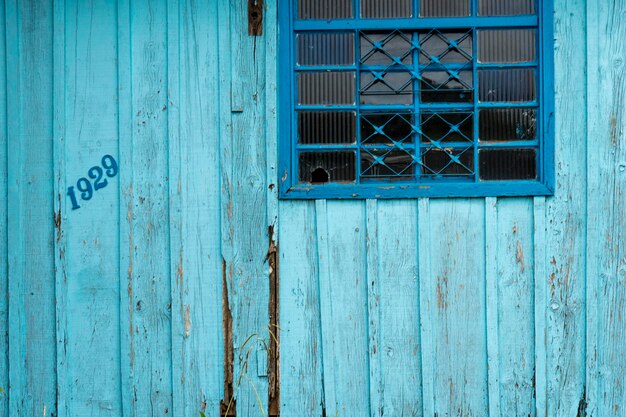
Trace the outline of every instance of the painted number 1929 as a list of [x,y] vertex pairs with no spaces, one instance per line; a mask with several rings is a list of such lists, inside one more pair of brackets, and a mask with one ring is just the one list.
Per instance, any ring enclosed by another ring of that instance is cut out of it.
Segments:
[[[118,165],[115,159],[110,155],[104,155],[101,160],[102,167],[98,166],[91,167],[88,171],[88,175],[89,179],[85,177],[81,177],[76,184],[76,188],[80,193],[80,198],[85,201],[90,200],[93,196],[94,192],[108,186],[108,180],[104,176],[111,178],[116,176],[118,173]],[[67,192],[72,204],[72,210],[75,210],[81,207],[78,203],[75,187],[70,185]],[[93,180],[93,185],[90,180]]]

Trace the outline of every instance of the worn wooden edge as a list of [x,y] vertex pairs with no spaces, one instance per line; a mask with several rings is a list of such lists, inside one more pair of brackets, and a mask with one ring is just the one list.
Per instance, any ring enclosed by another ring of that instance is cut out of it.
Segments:
[[[266,119],[265,136],[266,150],[267,218],[269,241],[268,251],[270,290],[269,310],[270,346],[268,353],[268,415],[277,417],[280,413],[280,305],[280,278],[279,245],[280,236],[278,224],[279,218],[278,187],[278,109],[278,39],[277,2],[260,2],[262,16],[260,27],[265,40],[265,107]],[[267,29],[263,32],[263,21]]]
[[8,203],[8,188],[7,175],[9,150],[7,137],[8,133],[7,106],[7,79],[6,75],[7,63],[6,54],[7,50],[6,41],[6,24],[5,15],[6,1],[0,4],[0,134],[4,139],[0,146],[0,236],[0,276],[7,277],[0,280],[0,351],[4,352],[0,357],[0,386],[3,390],[0,394],[0,414],[9,415],[9,398],[9,360],[8,356],[9,342],[9,330],[8,305],[9,301],[8,286],[8,223],[9,219],[7,215]]
[[599,122],[605,118],[599,114],[601,107],[601,98],[599,74],[600,69],[600,34],[605,32],[600,26],[600,1],[587,1],[586,6],[586,16],[587,70],[586,74],[587,112],[587,184],[586,261],[585,275],[586,279],[586,292],[585,296],[586,312],[586,397],[587,405],[586,412],[588,416],[596,416],[599,398],[598,340],[599,332],[599,299],[598,288],[600,249],[601,237],[599,231],[600,218],[603,214],[598,200],[603,196],[598,195],[599,167],[603,162],[599,156],[598,138],[602,137]]
[[533,215],[534,221],[533,231],[534,253],[534,305],[535,375],[535,410],[537,417],[547,417],[548,413],[547,394],[547,322],[546,316],[548,299],[548,288],[546,241],[546,197],[534,197]]
[[366,251],[367,263],[366,267],[368,314],[367,322],[368,328],[369,363],[370,407],[372,416],[382,416],[384,412],[383,407],[383,401],[380,390],[382,386],[382,374],[380,329],[381,325],[380,316],[380,294],[378,223],[378,204],[377,200],[371,199],[366,201]]
[[181,102],[180,79],[180,41],[179,37],[180,29],[180,2],[176,0],[167,0],[167,116],[168,154],[169,234],[170,248],[169,255],[171,298],[171,338],[172,352],[171,357],[172,379],[171,383],[172,397],[172,415],[185,415],[185,400],[186,394],[183,336],[185,332],[185,314],[183,306],[184,291],[182,286],[183,256],[182,215],[181,209],[183,197],[181,193],[181,169],[182,157],[180,127],[180,111],[179,106]]
[[335,357],[331,318],[323,313],[331,311],[331,298],[332,286],[330,280],[330,273],[331,269],[328,237],[328,223],[327,200],[316,200],[315,205],[316,229],[318,256],[318,261],[319,308],[321,319],[322,363],[323,415],[329,407],[336,408],[338,401],[335,394],[336,384],[336,379],[333,365]]
[[498,279],[497,262],[499,250],[498,245],[498,215],[497,198],[491,197],[485,198],[485,261],[486,283],[486,318],[487,340],[488,375],[488,393],[489,417],[497,417],[501,416],[500,393],[500,367],[498,315],[499,304],[498,289]]
[[118,133],[118,160],[120,165],[118,194],[119,198],[119,219],[120,309],[120,365],[122,410],[125,417],[136,416],[136,406],[134,392],[134,333],[133,276],[133,185],[132,154],[133,150],[132,99],[131,21],[129,0],[118,0],[117,16],[118,20],[117,36],[118,56],[118,106],[119,110]]
[[434,294],[432,283],[430,244],[431,240],[430,199],[421,197],[418,201],[418,242],[417,246],[419,277],[419,288],[420,298],[419,303],[420,325],[421,360],[422,376],[422,394],[423,416],[436,416],[435,395],[435,375],[436,371],[435,352],[435,340],[433,336],[435,316],[433,302],[430,297]]
[[220,415],[234,415],[236,411],[236,403],[234,397],[234,353],[233,330],[231,303],[228,290],[232,272],[232,266],[234,230],[229,220],[232,215],[232,207],[230,203],[232,197],[233,187],[232,181],[233,159],[231,100],[231,68],[232,64],[231,43],[231,15],[230,4],[228,0],[219,0],[217,4],[218,22],[219,100],[218,110],[219,114],[220,182],[220,216],[221,242],[220,249],[222,257],[223,270],[222,281],[222,320],[223,324],[222,335],[223,347],[220,352],[220,359],[223,384],[221,388]]
[[21,255],[23,242],[21,238],[23,229],[22,202],[19,184],[20,180],[23,152],[19,137],[21,114],[21,99],[19,90],[20,80],[20,53],[18,45],[18,7],[17,0],[7,0],[5,4],[7,41],[6,46],[7,72],[6,76],[7,88],[7,102],[12,104],[7,107],[7,143],[11,153],[7,166],[8,190],[7,200],[8,236],[15,236],[15,239],[8,239],[7,249],[8,269],[8,315],[9,337],[9,384],[8,388],[9,404],[9,415],[19,415],[22,411],[22,399],[26,397],[23,367],[24,343],[24,325],[20,316],[23,310],[24,300],[23,271],[22,264],[23,260]]
[[53,138],[54,204],[54,216],[55,230],[54,249],[55,257],[56,337],[57,407],[58,417],[69,417],[68,398],[69,392],[67,347],[69,330],[68,325],[68,291],[66,253],[67,231],[63,227],[67,219],[67,213],[65,193],[66,185],[66,174],[65,159],[66,155],[65,106],[65,54],[66,40],[65,36],[66,26],[65,17],[66,13],[65,0],[54,1],[53,77],[54,83],[53,111],[54,115]]

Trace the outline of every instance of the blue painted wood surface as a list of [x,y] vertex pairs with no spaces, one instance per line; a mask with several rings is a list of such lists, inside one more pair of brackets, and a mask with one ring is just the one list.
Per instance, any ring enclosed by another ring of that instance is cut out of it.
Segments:
[[[624,332],[626,263],[626,157],[625,6],[621,0],[555,0],[556,188],[555,197],[338,201],[278,201],[277,196],[277,118],[277,10],[275,2],[266,2],[262,37],[247,36],[247,2],[170,0],[94,2],[7,0],[0,9],[0,269],[0,416],[199,416],[219,416],[226,389],[224,306],[232,313],[233,381],[238,415],[260,416],[269,414],[267,343],[273,335],[280,335],[280,407],[283,416],[585,416],[621,416],[626,413]],[[65,190],[106,154],[117,157],[121,173],[73,212]],[[269,329],[270,225],[279,260],[279,329]]]

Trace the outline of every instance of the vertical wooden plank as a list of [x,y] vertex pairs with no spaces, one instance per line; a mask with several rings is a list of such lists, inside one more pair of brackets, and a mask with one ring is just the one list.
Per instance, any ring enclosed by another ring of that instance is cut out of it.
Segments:
[[281,323],[280,321],[281,406],[281,416],[321,416],[323,403],[322,366],[322,347],[320,323],[320,297],[318,279],[318,253],[315,202],[309,201],[281,201],[280,208],[279,236],[287,244],[279,246],[281,287],[279,303]]
[[53,85],[53,8],[51,2],[28,2],[6,1],[7,54],[8,148],[11,152],[8,164],[8,235],[12,237],[8,240],[9,324],[9,360],[11,365],[9,373],[9,415],[29,415],[56,414],[56,364],[54,270],[54,225],[51,218],[53,211],[52,133],[53,129],[52,99]]
[[215,47],[218,43],[218,6],[216,2],[204,1],[199,2],[170,0],[168,4],[169,100],[168,104],[170,145],[169,151],[171,204],[170,208],[171,264],[173,316],[173,358],[175,415],[195,417],[202,411],[207,416],[219,416],[219,406],[223,381],[223,367],[218,365],[223,343],[221,335],[222,323],[222,261],[220,249],[220,195],[219,140],[219,106],[218,51]]
[[264,91],[266,42],[262,37],[248,36],[247,2],[220,2],[220,8],[229,8],[230,27],[223,36],[230,36],[230,47],[223,56],[230,55],[231,65],[226,70],[231,72],[230,85],[236,86],[241,102],[231,120],[232,126],[222,126],[223,153],[229,153],[223,161],[223,186],[230,189],[223,194],[222,206],[223,238],[222,246],[227,270],[229,303],[233,318],[234,376],[238,415],[263,415],[268,409],[267,347],[270,341],[269,326],[269,265],[267,261],[269,242],[267,175],[266,134],[265,127],[266,115]]
[[55,279],[56,349],[57,398],[57,412],[59,416],[69,417],[68,394],[69,390],[68,369],[68,351],[66,347],[69,342],[68,305],[67,235],[63,229],[67,229],[66,200],[66,134],[65,81],[66,47],[66,5],[65,0],[54,2],[54,27],[53,90],[54,119],[53,124],[53,156],[54,188],[53,195],[55,235],[54,246]]
[[119,260],[120,268],[119,272],[120,316],[120,360],[122,415],[126,417],[137,415],[136,400],[134,393],[135,341],[134,334],[134,315],[135,307],[133,297],[134,230],[133,225],[133,149],[132,144],[134,133],[132,109],[132,90],[131,29],[130,0],[117,0],[117,16],[118,74],[117,81],[119,118],[118,123],[118,161],[120,166],[118,195],[120,200],[119,207]]
[[379,267],[379,240],[378,217],[378,200],[366,200],[366,239],[368,307],[368,337],[369,359],[369,397],[371,416],[382,416],[384,411],[383,399],[385,395],[385,387],[383,377],[383,359],[381,349],[381,329],[383,325],[381,315],[381,281]]
[[436,299],[431,296],[435,291],[431,268],[431,231],[430,200],[426,198],[418,199],[418,241],[417,252],[419,275],[419,290],[420,337],[422,349],[421,363],[422,369],[422,397],[423,411],[422,415],[427,416],[435,415],[435,375],[437,365],[435,361],[435,325],[434,320]]
[[369,401],[365,400],[369,395],[368,341],[367,330],[367,278],[366,274],[365,203],[360,201],[343,202],[339,201],[324,202],[319,200],[316,207],[320,272],[320,295],[324,373],[325,413],[330,416],[336,415],[359,416],[370,415]]
[[417,220],[417,203],[409,200],[368,202],[367,210],[368,266],[368,302],[370,306],[369,322],[370,346],[370,390],[372,397],[372,416],[395,415],[404,415],[413,416],[422,414],[421,381],[421,368],[418,266],[415,254],[418,233]]
[[7,229],[8,221],[7,212],[8,198],[7,178],[8,174],[7,167],[8,146],[7,115],[7,82],[6,71],[7,67],[6,52],[6,32],[5,15],[6,1],[0,5],[0,353],[0,385],[2,389],[0,393],[0,414],[8,415],[8,397],[9,367],[8,354],[9,350],[8,327],[8,239]]
[[497,267],[499,246],[497,238],[498,236],[498,210],[496,198],[485,198],[485,255],[486,289],[486,318],[487,340],[488,375],[488,391],[489,413],[489,417],[496,417],[501,416],[500,373],[499,331],[498,320],[499,305],[498,286],[498,272]]
[[[128,223],[122,227],[121,247],[123,271],[127,271],[125,294],[122,300],[123,319],[121,326],[131,332],[122,342],[124,388],[126,397],[124,402],[126,415],[168,415],[172,408],[171,338],[171,299],[169,230],[167,102],[167,4],[162,0],[141,2],[120,3],[120,90],[120,116],[120,135],[123,139],[120,149],[121,172],[126,172],[120,181],[125,211],[122,216]],[[122,48],[122,42],[129,43]]]
[[56,169],[55,200],[60,202],[57,208],[57,256],[59,260],[57,267],[57,316],[64,321],[58,324],[59,333],[58,344],[63,357],[58,359],[60,406],[65,406],[64,415],[121,415],[119,357],[120,352],[119,277],[118,263],[110,261],[119,254],[119,215],[118,176],[108,177],[105,173],[99,183],[107,185],[93,192],[92,198],[87,201],[78,198],[80,209],[73,210],[66,194],[67,186],[76,186],[76,181],[82,177],[89,178],[88,171],[93,167],[102,167],[102,157],[109,154],[118,160],[117,102],[117,44],[115,4],[102,0],[88,4],[68,0],[57,4],[57,47],[55,108],[57,112]]
[[[602,194],[606,189],[602,181],[601,169],[593,164],[605,164],[605,142],[610,135],[606,128],[606,114],[599,113],[600,109],[605,112],[610,111],[604,104],[605,97],[599,91],[604,76],[599,72],[607,67],[601,67],[601,52],[597,49],[607,42],[599,39],[606,33],[600,25],[600,17],[604,12],[597,1],[588,1],[586,10],[587,76],[587,188],[586,192],[587,206],[587,217],[586,228],[587,238],[585,275],[586,279],[585,310],[586,322],[586,371],[585,375],[586,389],[587,413],[591,416],[598,416],[598,403],[604,400],[598,398],[601,375],[599,367],[599,338],[600,322],[599,263],[605,254],[600,246],[602,225],[605,225],[605,213],[598,212],[604,204],[597,200],[607,198]],[[604,140],[598,139],[595,135],[603,135]]]
[[535,412],[537,417],[548,417],[547,390],[547,321],[548,299],[548,278],[547,273],[546,232],[546,197],[535,197],[533,201],[533,221],[534,227],[533,232],[534,254],[534,317],[535,363]]
[[436,301],[433,328],[436,369],[434,381],[435,395],[435,412],[439,415],[488,415],[488,404],[487,357],[485,312],[485,236],[484,199],[443,199],[430,202],[430,222],[431,234],[429,242],[419,242],[430,246],[431,264],[431,275],[423,280],[432,280],[429,296]]
[[218,352],[218,365],[222,370],[223,385],[220,389],[220,399],[224,400],[225,404],[230,404],[233,385],[233,365],[230,354],[233,350],[232,333],[232,320],[226,320],[232,317],[228,289],[228,266],[225,259],[232,259],[233,249],[231,242],[233,238],[232,224],[226,221],[225,214],[229,212],[232,190],[231,182],[233,165],[232,160],[232,117],[230,109],[230,91],[231,67],[230,9],[228,0],[217,0],[217,35],[218,43],[216,48],[218,53],[219,104],[219,140],[220,176],[219,180],[220,190],[220,215],[222,270],[222,300],[220,304],[224,310],[223,319],[222,345]]
[[[548,415],[556,417],[575,415],[585,402],[585,322],[584,318],[585,288],[585,242],[586,199],[582,198],[586,191],[585,135],[587,131],[586,120],[579,115],[586,109],[585,72],[585,48],[580,48],[585,42],[585,2],[581,0],[555,0],[555,62],[564,64],[555,67],[555,103],[556,107],[555,152],[556,182],[555,196],[547,200],[547,219],[550,232],[547,236],[549,308],[547,318],[548,346]],[[573,62],[580,63],[576,65],[567,64]],[[537,280],[547,278],[537,276]]]
[[622,416],[626,411],[626,389],[624,383],[626,348],[624,341],[626,334],[626,204],[626,73],[626,46],[623,41],[626,36],[626,4],[622,1],[591,2],[588,9],[588,29],[589,51],[588,92],[589,96],[588,179],[587,198],[589,203],[587,291],[588,310],[587,321],[588,401],[588,413],[597,416]]
[[493,239],[496,252],[486,256],[488,266],[492,259],[495,267],[495,280],[496,304],[488,302],[487,309],[497,308],[496,316],[498,340],[499,396],[501,415],[524,417],[534,414],[534,339],[534,289],[533,216],[532,199],[518,198],[498,198],[497,203],[497,211],[487,218],[487,240]]

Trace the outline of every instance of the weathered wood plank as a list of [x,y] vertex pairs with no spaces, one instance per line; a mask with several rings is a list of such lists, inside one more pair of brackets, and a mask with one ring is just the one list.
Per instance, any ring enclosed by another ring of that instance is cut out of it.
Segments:
[[415,416],[422,414],[421,383],[421,368],[419,304],[418,261],[415,250],[418,236],[417,219],[417,204],[413,201],[368,201],[367,210],[368,287],[370,356],[370,392],[372,396],[372,416],[394,415]]
[[626,36],[626,3],[614,0],[603,2],[590,2],[588,12],[589,69],[588,78],[588,107],[589,135],[587,147],[588,186],[587,199],[589,203],[587,271],[587,297],[588,307],[587,322],[588,398],[589,404],[587,414],[597,416],[622,416],[626,410],[626,388],[624,384],[626,348],[624,341],[626,334],[626,118],[626,46],[623,41]]
[[548,417],[547,403],[547,325],[548,291],[546,241],[546,197],[534,197],[533,202],[533,229],[534,286],[534,305],[535,375],[535,416],[540,417]]
[[555,69],[555,104],[557,110],[555,120],[555,152],[556,186],[555,196],[547,200],[547,215],[548,227],[546,252],[548,256],[547,276],[535,278],[548,280],[549,306],[547,317],[548,376],[547,397],[549,415],[555,417],[576,415],[580,407],[584,408],[585,394],[585,325],[584,317],[585,287],[585,244],[586,199],[582,198],[586,191],[585,135],[587,131],[586,120],[580,116],[581,109],[585,109],[585,48],[581,48],[585,41],[585,2],[581,0],[555,0],[555,63],[580,63],[576,65],[557,65]]
[[118,129],[119,134],[118,151],[118,161],[120,165],[118,195],[120,200],[119,207],[119,241],[120,285],[119,289],[120,299],[120,362],[122,415],[125,417],[136,416],[136,400],[134,394],[134,371],[135,361],[134,328],[133,273],[134,252],[133,225],[133,167],[132,140],[134,131],[132,109],[131,77],[132,73],[131,46],[131,27],[130,0],[118,0],[117,20],[118,74],[118,106],[119,110]]
[[286,417],[309,416],[322,416],[322,411],[324,390],[322,380],[322,350],[320,312],[320,297],[318,275],[318,251],[316,229],[315,202],[285,201],[280,203],[280,214],[279,233],[282,241],[290,243],[279,246],[281,291],[279,304],[280,308],[281,386],[281,415]]
[[431,277],[431,233],[430,200],[426,198],[418,199],[418,243],[417,247],[419,286],[420,342],[421,342],[422,392],[423,416],[435,415],[435,375],[436,371],[435,352],[435,317],[436,299],[431,296],[435,291],[434,281]]
[[498,320],[499,306],[498,279],[498,215],[497,198],[490,197],[485,199],[485,251],[486,307],[487,350],[488,366],[488,390],[489,416],[501,417],[500,362],[499,322]]
[[30,2],[6,1],[7,92],[8,142],[10,153],[8,165],[8,233],[11,237],[8,241],[9,324],[9,359],[10,367],[9,412],[10,416],[56,414],[56,363],[54,271],[53,176],[52,106],[53,88],[53,2]]
[[219,102],[218,61],[217,57],[218,29],[217,3],[208,1],[192,2],[170,1],[168,10],[169,78],[170,192],[171,197],[170,216],[173,333],[173,389],[176,415],[195,417],[202,411],[208,416],[218,416],[223,382],[223,367],[219,365],[223,343],[222,336],[222,261],[220,247],[220,183],[213,180],[219,178]]
[[66,108],[65,103],[66,81],[65,70],[66,56],[65,52],[66,38],[66,2],[62,0],[54,3],[54,18],[53,97],[53,161],[54,183],[53,190],[55,235],[54,246],[55,279],[56,337],[57,412],[60,417],[69,417],[68,394],[70,390],[68,378],[68,352],[67,348],[69,332],[68,317],[67,243],[67,233],[62,232],[67,223],[66,206],[66,190],[67,186],[66,175]]
[[8,391],[9,381],[9,372],[8,305],[8,240],[7,227],[8,223],[7,210],[8,185],[7,180],[8,172],[7,161],[8,149],[7,126],[7,85],[6,70],[7,66],[6,53],[6,32],[5,15],[6,1],[0,4],[0,353],[0,385],[2,389],[0,393],[0,414],[8,415],[9,395]]
[[[533,217],[533,208],[532,199],[499,198],[497,202],[497,216],[492,217],[495,234],[494,238],[497,251],[492,259],[496,261],[496,281],[497,299],[495,305],[488,304],[488,310],[493,307],[497,308],[499,388],[499,398],[502,416],[514,416],[525,417],[534,413],[534,323],[534,288]],[[487,233],[490,233],[490,220],[487,218]],[[487,254],[488,264],[491,257]]]
[[131,332],[122,339],[122,375],[124,386],[124,415],[167,415],[172,408],[171,340],[171,290],[169,256],[169,231],[167,101],[167,17],[165,1],[131,2],[120,1],[119,16],[120,79],[120,122],[120,160],[123,164],[120,178],[123,213],[121,217],[127,224],[121,228],[121,276],[126,272],[122,303],[122,333]]
[[252,37],[247,35],[247,2],[220,2],[220,8],[229,10],[229,29],[219,35],[229,37],[229,49],[222,50],[222,56],[230,55],[230,77],[224,86],[235,86],[240,101],[231,118],[231,126],[221,126],[222,153],[227,155],[222,161],[222,212],[223,234],[222,251],[226,264],[229,302],[233,318],[234,370],[234,388],[237,400],[237,414],[245,416],[260,416],[267,413],[268,405],[267,348],[270,342],[269,325],[269,266],[267,258],[269,243],[267,176],[267,162],[265,134],[265,40],[261,37]]
[[[55,64],[55,89],[55,108],[58,112],[55,158],[56,169],[55,194],[60,201],[57,225],[57,317],[63,321],[58,324],[58,346],[63,348],[58,363],[60,402],[60,413],[66,415],[102,413],[110,415],[121,415],[119,396],[120,376],[118,367],[120,342],[119,291],[119,272],[117,262],[110,262],[119,252],[118,226],[119,222],[118,177],[104,178],[108,185],[94,192],[89,202],[79,199],[80,209],[72,210],[72,205],[65,195],[67,186],[75,186],[79,178],[88,176],[88,170],[94,166],[101,166],[102,157],[108,154],[117,158],[118,139],[117,122],[117,66],[116,5],[106,1],[97,1],[89,5],[79,2],[57,3],[56,36],[58,60]],[[72,44],[74,48],[65,48],[65,44]]]
[[318,201],[316,207],[320,276],[320,294],[324,379],[325,409],[326,415],[364,416],[370,414],[368,397],[369,391],[367,316],[366,241],[365,203],[361,201],[346,202],[335,201]]
[[435,400],[435,412],[439,415],[488,415],[487,357],[485,311],[485,236],[484,199],[430,200],[430,241],[422,243],[430,246],[430,262],[431,275],[423,280],[432,280],[427,296],[436,301],[433,322],[434,350],[436,369],[434,378]]

